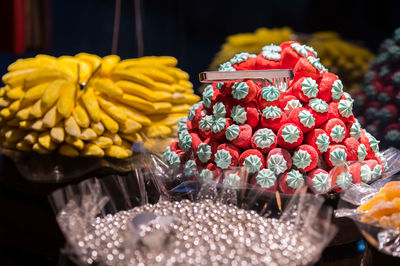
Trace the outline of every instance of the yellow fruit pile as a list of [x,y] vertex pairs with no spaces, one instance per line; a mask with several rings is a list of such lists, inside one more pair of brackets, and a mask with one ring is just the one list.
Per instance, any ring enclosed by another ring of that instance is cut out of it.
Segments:
[[[358,208],[361,213],[379,220],[380,225],[384,227],[400,228],[400,181],[391,181],[384,185],[379,192],[375,194],[372,198]],[[368,218],[364,217],[362,221],[368,221]]]
[[358,45],[353,44],[343,40],[337,33],[329,31],[317,32],[311,35],[295,33],[291,28],[285,27],[272,29],[264,28],[259,28],[253,33],[244,33],[228,36],[220,51],[215,56],[210,66],[210,69],[218,69],[219,65],[230,60],[236,54],[242,52],[255,53],[259,53],[263,46],[271,44],[279,44],[285,41],[293,40],[294,41],[299,41],[314,48],[317,52],[322,64],[332,72],[340,76],[346,87],[352,90],[359,87],[365,73],[368,69],[369,63],[375,56],[369,50]]
[[199,97],[193,94],[192,86],[187,73],[175,67],[177,63],[176,58],[164,56],[122,60],[114,54],[103,58],[90,54],[82,53],[75,56],[64,56],[57,58],[45,55],[38,55],[34,58],[20,59],[8,66],[8,73],[1,78],[5,86],[0,89],[0,143],[3,147],[25,151],[33,151],[43,154],[56,150],[62,155],[73,157],[77,156],[126,158],[131,155],[131,148],[133,141],[147,141],[150,149],[159,138],[167,138],[173,136],[178,119],[186,115],[191,105],[199,101]]

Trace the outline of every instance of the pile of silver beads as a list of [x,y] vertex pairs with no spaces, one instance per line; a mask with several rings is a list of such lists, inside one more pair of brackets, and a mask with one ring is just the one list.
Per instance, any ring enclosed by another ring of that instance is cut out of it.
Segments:
[[[184,200],[172,202],[163,201],[153,205],[149,204],[103,217],[97,217],[90,222],[83,234],[75,235],[73,241],[78,244],[80,251],[79,257],[87,264],[99,263],[105,265],[253,265],[306,265],[316,261],[321,251],[321,247],[316,243],[299,227],[290,222],[283,222],[278,219],[266,218],[261,216],[254,211],[248,211],[235,206],[209,200],[194,202]],[[164,226],[153,222],[147,224],[141,228],[141,234],[138,239],[132,231],[131,220],[135,216],[145,212],[151,212],[158,216],[169,216],[173,218],[171,222]]]

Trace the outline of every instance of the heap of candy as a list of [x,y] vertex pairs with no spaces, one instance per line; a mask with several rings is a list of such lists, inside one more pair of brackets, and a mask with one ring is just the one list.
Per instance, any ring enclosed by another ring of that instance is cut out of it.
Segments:
[[399,117],[400,91],[400,28],[395,31],[392,39],[387,39],[381,44],[378,55],[375,60],[371,63],[370,69],[366,74],[364,80],[364,84],[354,96],[355,100],[355,110],[359,118],[360,123],[364,126],[374,135],[383,138],[383,146],[393,146],[400,149],[400,124]]
[[177,60],[172,57],[146,57],[120,61],[119,56],[113,55],[102,58],[95,55],[82,53],[75,56],[63,56],[59,58],[43,55],[39,55],[34,58],[20,59],[10,65],[2,80],[5,85],[0,91],[0,143],[3,147],[25,151],[33,151],[43,154],[56,150],[63,155],[71,157],[81,156],[98,157],[108,156],[118,158],[130,157],[132,143],[143,138],[150,139],[161,136],[171,137],[177,124],[177,120],[186,115],[192,104],[199,101],[199,97],[193,94],[192,85],[188,80],[188,74],[175,67]]
[[221,50],[216,54],[210,66],[211,69],[218,69],[219,65],[225,62],[231,58],[236,54],[241,52],[256,53],[261,50],[261,48],[267,44],[272,43],[280,43],[291,40],[293,36],[293,31],[290,27],[274,28],[263,28],[265,27],[256,29],[254,33],[241,33],[229,36],[226,38],[226,42],[221,46]]
[[359,212],[363,214],[362,220],[365,221],[371,220],[364,216],[369,216],[379,220],[379,224],[384,227],[393,228],[400,228],[400,181],[391,181],[386,184],[370,199],[358,208]]
[[[163,155],[164,159],[172,168],[181,170],[190,177],[193,166],[202,169],[200,175],[204,179],[218,179],[220,171],[232,167],[246,167],[252,175],[250,182],[266,190],[274,190],[278,188],[281,192],[291,194],[305,180],[315,192],[325,192],[334,186],[338,190],[347,188],[351,183],[370,182],[380,177],[383,170],[383,165],[377,140],[365,130],[360,127],[352,112],[353,100],[349,94],[344,92],[342,83],[337,76],[329,72],[320,62],[312,48],[292,41],[278,45],[266,45],[258,55],[245,53],[238,54],[228,62],[221,65],[219,71],[259,70],[274,69],[293,69],[294,78],[290,83],[288,88],[278,88],[272,85],[263,86],[258,82],[251,80],[238,80],[234,83],[214,83],[206,87],[201,101],[192,107],[187,118],[178,121],[178,141],[171,144]],[[341,165],[349,161],[357,161],[349,171],[330,175],[329,171],[335,166]]]
[[228,36],[220,51],[215,56],[210,66],[210,69],[217,69],[220,64],[230,59],[236,54],[241,52],[256,53],[264,46],[271,43],[279,43],[291,40],[300,40],[315,49],[321,59],[321,63],[332,72],[338,74],[346,87],[351,91],[355,88],[359,87],[363,76],[368,69],[368,64],[375,56],[367,49],[343,40],[337,33],[329,31],[317,32],[310,35],[300,34],[295,33],[291,28],[284,27],[271,29],[263,28],[258,29],[253,33],[244,33]]

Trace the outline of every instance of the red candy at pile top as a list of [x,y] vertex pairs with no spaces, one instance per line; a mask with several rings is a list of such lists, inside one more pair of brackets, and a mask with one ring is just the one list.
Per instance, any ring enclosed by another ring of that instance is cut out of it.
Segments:
[[[287,88],[279,88],[271,84],[264,85],[260,82],[251,80],[238,80],[234,82],[218,82],[208,85],[204,90],[202,100],[191,108],[187,118],[178,122],[178,141],[171,144],[163,155],[164,160],[173,168],[182,170],[187,177],[193,175],[193,168],[200,169],[200,176],[203,180],[220,179],[222,170],[234,167],[246,167],[250,175],[249,182],[263,189],[271,191],[278,189],[282,193],[292,194],[305,181],[316,193],[323,193],[334,187],[338,191],[345,189],[352,183],[369,182],[379,178],[383,171],[383,164],[377,140],[362,128],[352,114],[353,100],[348,94],[343,92],[343,86],[339,78],[321,65],[315,51],[310,47],[294,42],[285,42],[280,45],[267,45],[257,56],[246,53],[238,54],[228,62],[221,65],[219,71],[265,70],[272,69],[293,69],[294,78],[290,82]],[[358,167],[352,167],[349,172],[328,173],[334,167],[350,161],[358,162]],[[221,181],[227,184],[233,184],[241,178],[235,174],[230,174]]]

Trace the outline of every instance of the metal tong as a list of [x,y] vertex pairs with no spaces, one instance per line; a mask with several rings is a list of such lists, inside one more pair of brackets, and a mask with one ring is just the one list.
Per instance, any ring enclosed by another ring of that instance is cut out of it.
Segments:
[[199,78],[200,82],[204,83],[221,82],[234,82],[238,80],[250,79],[252,80],[261,81],[262,85],[266,85],[267,84],[277,86],[281,91],[285,91],[289,85],[289,81],[293,79],[293,73],[291,69],[276,69],[272,70],[262,70],[240,71],[212,71],[202,72],[199,74]]

